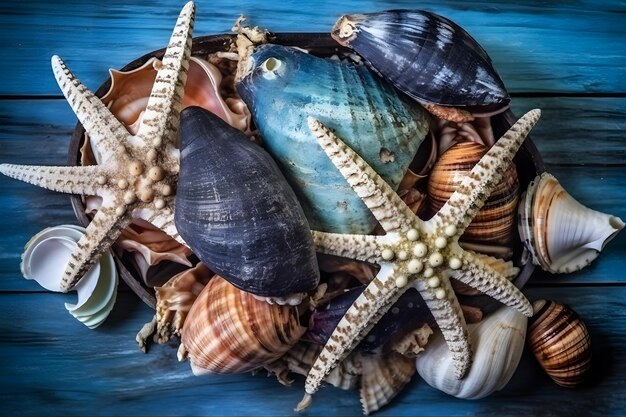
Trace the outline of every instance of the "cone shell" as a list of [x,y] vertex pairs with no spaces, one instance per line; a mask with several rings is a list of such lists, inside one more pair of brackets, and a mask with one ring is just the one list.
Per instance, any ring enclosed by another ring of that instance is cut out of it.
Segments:
[[277,305],[256,299],[253,295],[238,289],[219,276],[215,276],[209,282],[195,301],[185,321],[182,331],[182,343],[187,351],[194,374],[213,373],[234,373],[250,371],[268,364],[278,359],[298,341],[304,330],[299,324],[297,307]]
[[436,14],[420,10],[394,10],[383,12],[345,15],[340,18],[330,33],[340,44],[351,48],[364,58],[368,64],[400,90],[418,101],[451,106],[480,107],[484,113],[506,108],[509,98],[503,83],[483,48],[464,30],[452,21]]
[[512,377],[520,361],[524,346],[527,326],[527,318],[516,310],[508,307],[503,307],[488,316],[479,323],[468,325],[470,339],[475,352],[472,366],[468,374],[462,379],[455,378],[452,356],[440,332],[426,346],[424,353],[419,354],[416,360],[417,370],[421,377],[431,386],[458,398],[471,399],[483,398],[504,387]]
[[535,313],[529,323],[528,334],[528,343],[538,361],[551,378],[559,385],[565,387],[573,387],[581,383],[590,369],[592,352],[589,333],[584,323],[575,311],[568,306],[553,301],[539,300],[533,303]]
[[260,296],[280,297],[310,291],[318,285],[319,275],[314,246],[307,221],[296,197],[270,155],[257,145],[249,141],[244,134],[204,109],[191,106],[181,112],[181,156],[175,215],[176,228],[184,240],[207,267],[240,288]]
[[596,258],[607,243],[614,238],[624,226],[624,222],[618,217],[596,211],[584,206],[577,201],[561,186],[556,178],[548,173],[543,173],[532,181],[522,197],[519,207],[519,217],[518,228],[521,239],[533,258],[533,263],[552,273],[568,273],[579,270],[588,265]]
[[[519,183],[516,168],[513,163],[503,176],[502,180],[478,213],[461,238],[461,242],[467,242],[498,246],[511,246],[515,236],[515,230],[517,207],[519,200]],[[441,208],[460,184],[464,177],[489,149],[484,145],[469,141],[462,141],[453,145],[440,156],[430,174],[427,188],[429,200],[428,212],[431,216]]]
[[360,394],[360,398],[364,414],[368,415],[378,410],[382,407],[387,404],[398,394],[399,394],[415,373],[415,360],[411,358],[406,357],[395,352],[391,352],[381,355],[361,355],[361,364],[362,372]]

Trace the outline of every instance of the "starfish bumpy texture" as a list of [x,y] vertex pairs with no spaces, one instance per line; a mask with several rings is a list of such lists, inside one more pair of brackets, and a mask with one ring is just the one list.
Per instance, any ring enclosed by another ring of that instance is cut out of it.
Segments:
[[181,242],[173,222],[174,198],[179,168],[179,153],[177,147],[180,111],[190,55],[195,7],[191,1],[182,9],[160,67],[137,134],[131,136],[122,123],[117,120],[99,99],[82,84],[67,68],[58,56],[52,56],[52,66],[55,77],[68,102],[89,135],[94,152],[99,155],[99,164],[94,166],[64,167],[30,166],[7,164],[0,165],[0,172],[11,177],[58,192],[87,195],[96,195],[102,197],[102,205],[87,228],[85,236],[78,241],[78,247],[72,254],[62,278],[61,288],[66,291],[72,289],[89,269],[117,238],[123,229],[134,219],[145,219]]
[[460,379],[470,370],[472,354],[466,325],[460,306],[449,281],[449,275],[528,316],[532,316],[532,307],[522,293],[504,276],[481,260],[480,256],[459,247],[458,240],[498,183],[530,130],[540,117],[540,110],[532,110],[522,117],[479,161],[436,215],[424,222],[412,212],[389,185],[360,157],[317,120],[309,117],[309,127],[326,153],[351,186],[375,216],[386,233],[380,236],[327,233],[314,231],[312,236],[319,252],[379,264],[380,271],[344,315],[308,374],[305,385],[306,394],[296,410],[305,409],[310,403],[322,380],[338,363],[342,361],[401,295],[409,288],[417,289],[432,313],[454,358],[456,375]]

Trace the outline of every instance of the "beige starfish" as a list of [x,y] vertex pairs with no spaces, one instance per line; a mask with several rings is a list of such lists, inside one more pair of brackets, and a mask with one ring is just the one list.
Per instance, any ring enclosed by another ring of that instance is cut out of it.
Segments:
[[322,380],[362,339],[407,288],[416,288],[431,311],[454,357],[457,377],[462,379],[471,365],[471,350],[466,326],[461,309],[449,281],[448,274],[468,285],[481,291],[528,316],[532,316],[532,307],[522,293],[504,276],[482,261],[476,254],[462,249],[457,241],[497,184],[530,130],[540,117],[540,110],[532,110],[521,118],[483,157],[465,178],[446,203],[432,219],[424,222],[414,214],[383,179],[363,160],[317,120],[309,118],[309,126],[328,156],[378,220],[386,233],[382,236],[364,235],[353,235],[313,232],[315,243],[319,252],[380,264],[379,273],[343,316],[308,374],[305,385],[306,393],[296,410],[302,410],[309,405]]
[[100,156],[100,164],[92,166],[68,167],[27,166],[8,164],[0,164],[0,172],[11,177],[58,192],[87,195],[96,195],[102,197],[102,205],[87,228],[86,234],[78,243],[78,247],[71,256],[62,279],[61,288],[67,291],[73,288],[88,270],[119,236],[123,228],[136,218],[145,219],[181,242],[173,222],[174,197],[179,168],[179,153],[177,147],[180,111],[190,55],[195,7],[190,1],[182,9],[166,51],[137,134],[131,136],[122,123],[117,120],[98,98],[85,87],[67,68],[58,56],[52,56],[52,68],[58,83],[73,110],[89,135],[92,145]]

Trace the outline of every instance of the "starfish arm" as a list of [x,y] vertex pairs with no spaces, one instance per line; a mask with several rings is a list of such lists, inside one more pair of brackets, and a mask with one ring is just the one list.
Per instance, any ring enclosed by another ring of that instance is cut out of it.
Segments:
[[439,287],[433,288],[428,284],[429,280],[417,279],[413,285],[420,293],[424,301],[430,310],[445,340],[452,355],[455,365],[455,374],[458,379],[463,378],[470,368],[472,361],[472,353],[466,323],[460,306],[448,278],[444,276],[439,277],[438,283]]
[[516,309],[526,316],[531,317],[533,313],[532,306],[521,291],[504,275],[495,268],[489,265],[477,255],[465,250],[460,256],[462,260],[462,267],[453,273],[452,277],[484,293],[506,305]]
[[112,205],[110,200],[105,199],[92,220],[86,229],[85,235],[78,241],[77,248],[71,255],[67,266],[61,281],[61,288],[65,291],[71,290],[81,279],[84,275],[99,259],[101,254],[110,248],[125,227],[131,222],[132,218],[127,212],[120,215],[116,214],[116,208],[124,204],[120,201],[116,201]]
[[162,209],[157,210],[150,208],[144,208],[135,210],[132,217],[143,219],[157,227],[183,245],[188,246],[179,234],[176,228],[174,220],[174,212],[170,208],[166,207]]
[[528,112],[513,125],[489,150],[464,178],[459,186],[440,210],[429,222],[441,226],[455,223],[458,236],[462,235],[465,230],[487,199],[493,190],[499,183],[503,174],[512,161],[515,154],[525,139],[529,132],[539,119],[541,113],[539,108]]
[[421,222],[390,186],[355,152],[344,143],[325,126],[316,119],[309,117],[308,121],[309,127],[328,156],[344,177],[352,188],[370,210],[386,232],[404,231],[416,226],[413,224]]
[[119,147],[127,142],[132,137],[124,126],[94,94],[78,80],[59,57],[55,55],[51,59],[52,69],[59,86],[76,115],[88,134],[92,145],[100,155],[103,163],[112,159]]
[[322,253],[374,263],[378,263],[382,260],[380,248],[383,236],[361,235],[333,233],[329,233],[317,231],[312,231],[313,240],[317,251]]
[[305,384],[306,393],[310,396],[318,390],[322,381],[330,371],[352,351],[365,336],[370,329],[374,326],[400,296],[406,288],[399,288],[395,282],[395,274],[393,268],[385,264],[374,279],[354,302],[344,315],[331,335],[328,341],[320,353],[308,374]]
[[143,118],[136,136],[144,144],[158,148],[169,145],[176,145],[178,140],[179,118],[184,90],[184,86],[187,78],[188,62],[191,53],[192,35],[194,20],[195,7],[193,2],[188,2],[181,11],[161,63]]
[[0,164],[0,173],[21,181],[54,191],[72,194],[95,195],[101,195],[98,191],[101,187],[98,183],[99,178],[105,178],[106,171],[99,166],[87,166],[83,167],[67,166],[39,166],[8,164]]

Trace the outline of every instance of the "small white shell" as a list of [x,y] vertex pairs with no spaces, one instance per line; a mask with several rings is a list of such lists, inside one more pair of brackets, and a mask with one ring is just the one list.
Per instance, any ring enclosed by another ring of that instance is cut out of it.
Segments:
[[455,377],[453,358],[440,332],[426,346],[426,350],[417,357],[416,364],[419,375],[431,386],[458,398],[471,399],[477,399],[485,397],[502,388],[507,384],[517,367],[523,351],[527,324],[527,318],[523,315],[510,307],[502,307],[480,322],[468,325],[470,340],[475,351],[473,364],[468,374],[462,380]]
[[[85,229],[77,226],[69,225],[62,225],[45,229],[34,236],[26,245],[22,256],[21,271],[26,279],[33,279],[46,289],[57,292],[61,292],[60,283],[66,265],[72,252],[76,248],[78,240],[83,236]],[[91,268],[75,288],[78,296],[77,304],[65,303],[66,310],[89,328],[94,328],[100,325],[107,317],[115,303],[118,278],[112,255],[108,251],[95,266]]]
[[581,204],[565,191],[555,177],[547,173],[543,173],[532,181],[527,190],[523,195],[519,207],[519,221],[518,228],[522,241],[532,256],[533,263],[552,273],[568,273],[579,270],[588,265],[596,258],[607,243],[624,227],[624,223],[620,218],[593,210]]

